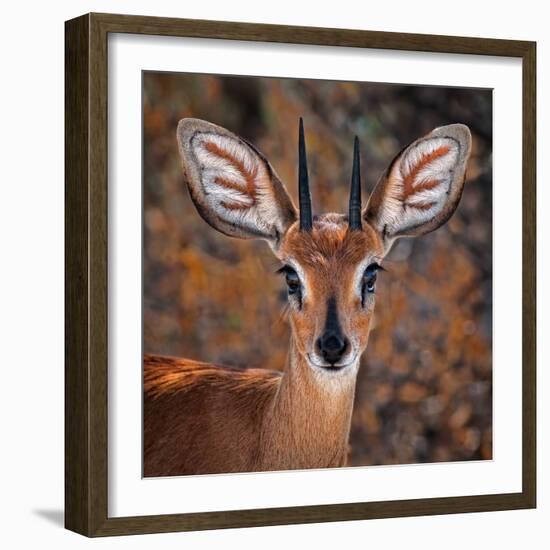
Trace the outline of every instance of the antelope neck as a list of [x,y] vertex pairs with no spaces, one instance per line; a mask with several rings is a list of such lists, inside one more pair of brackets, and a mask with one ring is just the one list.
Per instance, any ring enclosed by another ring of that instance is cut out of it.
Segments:
[[317,372],[297,349],[295,344],[292,340],[289,353],[281,383],[264,426],[264,438],[269,440],[272,449],[277,449],[277,468],[303,468],[341,466],[346,455],[354,397],[356,376],[353,372],[341,373]]

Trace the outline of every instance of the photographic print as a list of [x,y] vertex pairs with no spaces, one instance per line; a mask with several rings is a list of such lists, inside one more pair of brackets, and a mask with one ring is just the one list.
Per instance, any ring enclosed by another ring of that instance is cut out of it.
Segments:
[[65,299],[65,527],[88,537],[536,508],[536,43],[523,41],[88,13],[66,22],[65,45]]
[[492,459],[492,91],[488,89],[152,72],[143,71],[143,475],[148,477],[479,460]]

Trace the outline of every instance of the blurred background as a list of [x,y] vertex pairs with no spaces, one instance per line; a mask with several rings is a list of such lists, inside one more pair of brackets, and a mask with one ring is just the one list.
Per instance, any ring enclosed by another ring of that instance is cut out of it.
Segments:
[[265,242],[233,239],[216,232],[201,219],[190,200],[182,175],[176,140],[176,126],[181,117],[197,117],[221,125],[250,141],[267,156],[296,202],[298,116],[304,116],[314,212],[346,212],[354,135],[359,135],[362,147],[363,188],[366,196],[400,148],[438,126],[456,122],[467,124],[473,133],[473,146],[464,193],[456,213],[446,225],[422,238],[398,240],[384,263],[386,270],[379,277],[374,327],[359,372],[350,442],[351,465],[398,464],[492,458],[492,90],[349,82],[200,75],[146,72],[143,76],[144,234],[143,281],[144,351],[231,365],[282,369],[288,349],[288,328],[281,313],[287,297],[283,278],[273,273],[278,265]]

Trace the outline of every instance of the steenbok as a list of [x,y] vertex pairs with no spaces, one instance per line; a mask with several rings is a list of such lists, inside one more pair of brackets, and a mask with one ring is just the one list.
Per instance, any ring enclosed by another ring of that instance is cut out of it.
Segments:
[[404,148],[392,161],[362,210],[361,200],[359,144],[355,139],[348,214],[312,215],[303,127],[300,119],[299,142],[299,211],[268,160],[252,145],[224,128],[198,119],[182,119],[178,125],[177,138],[186,182],[197,211],[213,228],[231,237],[265,239],[281,263],[280,271],[287,280],[291,334],[287,361],[280,372],[254,368],[237,369],[185,359],[146,355],[144,362],[144,476],[154,476],[337,467],[345,465],[357,372],[361,355],[366,348],[375,302],[376,278],[384,257],[397,237],[423,235],[443,225],[455,211],[461,196],[471,144],[470,130],[460,123],[440,127]]

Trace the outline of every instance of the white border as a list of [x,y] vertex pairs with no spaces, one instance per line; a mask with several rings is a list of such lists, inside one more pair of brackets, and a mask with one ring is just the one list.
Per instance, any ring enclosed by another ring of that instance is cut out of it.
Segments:
[[[517,492],[521,491],[521,279],[521,218],[521,135],[521,59],[476,56],[368,50],[361,49],[110,34],[108,43],[109,59],[109,299],[109,517],[352,502]],[[494,88],[494,340],[493,345],[494,457],[492,461],[349,468],[343,469],[146,479],[141,479],[141,209],[141,70],[149,70],[353,80]]]

